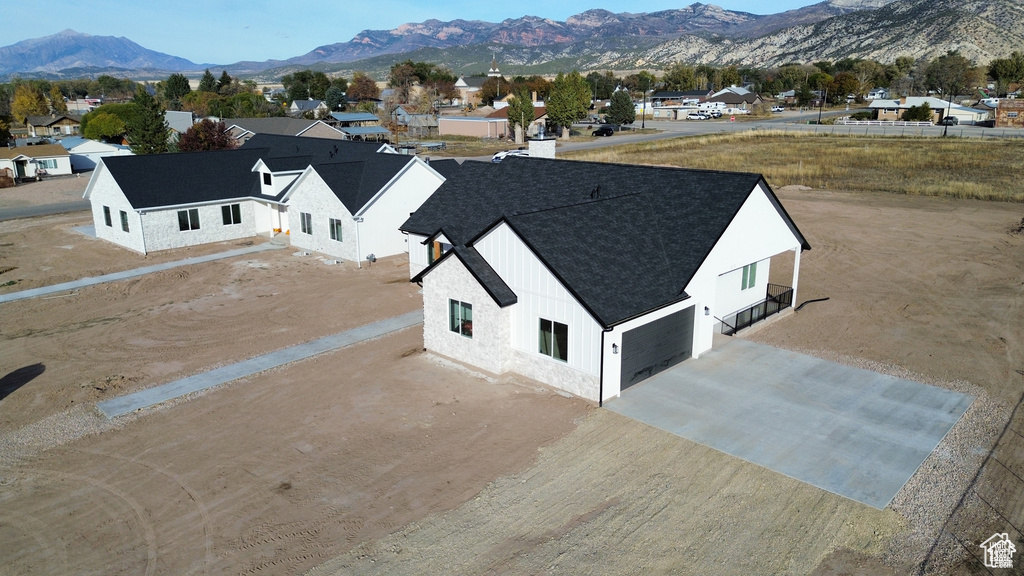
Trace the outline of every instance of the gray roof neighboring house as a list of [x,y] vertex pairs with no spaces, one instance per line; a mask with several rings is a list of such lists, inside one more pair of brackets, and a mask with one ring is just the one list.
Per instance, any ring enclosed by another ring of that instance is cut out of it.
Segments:
[[268,118],[241,118],[235,119],[227,118],[222,120],[228,129],[237,128],[245,134],[269,134],[287,136],[299,136],[317,124],[323,124],[321,121],[286,117],[270,117]]
[[[760,185],[767,191],[768,198],[806,250],[810,247],[762,177],[756,174],[511,157],[499,164],[465,163],[402,225],[401,230],[430,238],[441,231],[455,247],[472,248],[476,240],[498,225],[507,224],[601,325],[610,327],[688,297],[684,290],[752,192]],[[470,268],[475,260],[464,251],[458,257]],[[478,278],[488,278],[485,269],[470,270]],[[437,261],[413,279],[417,281],[432,270]],[[500,287],[492,283],[490,290],[500,293]]]
[[304,112],[307,111],[315,111],[323,104],[323,100],[310,99],[305,100],[294,100],[291,107],[296,110]]

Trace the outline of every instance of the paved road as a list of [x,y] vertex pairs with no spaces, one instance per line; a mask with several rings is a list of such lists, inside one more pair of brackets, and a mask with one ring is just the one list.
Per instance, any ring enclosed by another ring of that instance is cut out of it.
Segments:
[[0,208],[0,221],[63,213],[89,210],[91,206],[89,201],[85,200],[80,201],[21,207]]

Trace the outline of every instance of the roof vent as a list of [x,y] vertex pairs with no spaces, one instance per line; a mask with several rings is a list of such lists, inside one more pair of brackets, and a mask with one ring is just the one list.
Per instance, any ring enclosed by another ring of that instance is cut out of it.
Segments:
[[598,185],[591,191],[590,196],[591,199],[598,199],[600,192],[600,185]]

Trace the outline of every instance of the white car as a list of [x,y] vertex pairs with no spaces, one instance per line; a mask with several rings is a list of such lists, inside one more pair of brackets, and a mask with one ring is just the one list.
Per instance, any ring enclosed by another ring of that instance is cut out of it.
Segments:
[[702,113],[698,112],[689,112],[686,117],[687,120],[705,120],[709,117]]
[[772,106],[771,111],[774,113],[780,113],[785,111],[785,108],[782,106],[777,106],[779,105],[775,106]]
[[499,163],[505,158],[511,156],[516,156],[529,157],[529,150],[514,150],[502,151],[495,153],[492,157],[492,163]]

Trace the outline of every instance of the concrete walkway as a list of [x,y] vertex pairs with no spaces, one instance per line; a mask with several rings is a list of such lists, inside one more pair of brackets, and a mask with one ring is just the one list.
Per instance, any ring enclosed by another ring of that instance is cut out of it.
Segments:
[[132,278],[156,272],[175,268],[271,250],[284,248],[284,245],[268,242],[257,245],[203,256],[192,257],[181,260],[118,272],[95,277],[90,277],[64,283],[0,295],[0,304],[25,299],[73,290],[98,284]]
[[269,369],[375,338],[423,323],[423,315],[421,309],[400,316],[394,317],[270,353],[189,377],[106,401],[97,404],[98,409],[109,419],[195,392],[259,373]]
[[726,344],[665,371],[625,391],[621,397],[603,404],[610,410],[845,497],[881,509],[887,505],[970,406],[974,398],[961,393],[832,362],[735,338]]

